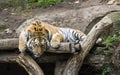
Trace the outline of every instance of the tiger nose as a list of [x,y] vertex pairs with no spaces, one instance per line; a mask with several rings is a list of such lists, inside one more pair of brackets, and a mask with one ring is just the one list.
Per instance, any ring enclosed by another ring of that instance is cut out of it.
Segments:
[[33,57],[37,58],[41,56],[42,54],[43,53],[38,53],[33,55],[35,56]]

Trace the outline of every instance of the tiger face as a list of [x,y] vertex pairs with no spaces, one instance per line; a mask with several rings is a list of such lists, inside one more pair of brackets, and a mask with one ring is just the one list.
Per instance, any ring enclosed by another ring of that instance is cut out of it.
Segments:
[[46,43],[47,43],[45,38],[42,38],[46,36],[47,32],[47,31],[43,25],[40,23],[42,22],[36,21],[34,22],[33,22],[27,30],[28,31],[29,39],[27,43],[27,48],[28,46],[29,52],[30,50],[35,57],[39,57],[45,50]]
[[28,41],[27,46],[28,50],[36,57],[40,57],[38,56],[42,55],[46,48],[47,44],[47,43],[46,39],[38,37],[33,37],[35,38],[32,38]]

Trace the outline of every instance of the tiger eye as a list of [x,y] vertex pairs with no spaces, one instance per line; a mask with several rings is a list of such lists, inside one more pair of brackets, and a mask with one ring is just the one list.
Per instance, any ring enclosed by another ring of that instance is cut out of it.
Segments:
[[36,26],[36,23],[33,23],[31,24]]
[[35,26],[34,30],[35,28],[35,32],[37,30]]
[[39,31],[42,31],[44,29],[40,28]]

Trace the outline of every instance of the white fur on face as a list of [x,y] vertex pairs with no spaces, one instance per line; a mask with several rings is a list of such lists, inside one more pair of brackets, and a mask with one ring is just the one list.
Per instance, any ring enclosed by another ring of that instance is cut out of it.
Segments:
[[39,41],[36,37],[35,41],[35,45],[39,45]]

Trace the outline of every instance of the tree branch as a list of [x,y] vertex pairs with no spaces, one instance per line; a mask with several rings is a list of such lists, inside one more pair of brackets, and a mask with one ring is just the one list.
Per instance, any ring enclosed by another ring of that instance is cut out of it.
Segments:
[[0,39],[0,50],[12,50],[18,48],[18,38],[14,38],[10,39]]
[[[54,63],[59,61],[63,61],[61,62],[68,60],[72,54],[63,54],[49,53],[44,53],[42,56],[36,59],[35,58],[36,62],[41,63]],[[104,55],[93,55],[89,54],[89,57],[86,59],[84,64],[86,64],[97,68],[101,67],[104,63],[104,59],[105,59]],[[5,54],[0,54],[0,62],[7,63],[16,63],[16,61],[18,58],[18,54],[12,53],[3,53]]]
[[[50,47],[47,51],[46,49],[46,52],[61,53],[73,53],[77,51],[80,51],[81,47],[79,43],[77,44],[65,42],[63,43],[61,43],[60,47],[56,49]],[[0,39],[0,50],[17,50],[18,46],[18,38],[15,38],[11,39]]]
[[96,24],[91,30],[87,36],[88,37],[84,39],[81,44],[82,50],[79,54],[76,54],[71,57],[68,61],[66,65],[65,69],[63,73],[63,75],[78,75],[78,71],[79,71],[82,65],[85,58],[89,52],[91,48],[92,48],[95,43],[97,39],[100,35],[107,27],[111,26],[112,23],[118,20],[118,15],[119,17],[120,13],[111,13],[107,15]]
[[16,62],[20,64],[28,73],[30,75],[44,75],[43,71],[42,70],[39,66],[31,57],[27,55],[23,56],[24,55],[19,55],[16,60]]

